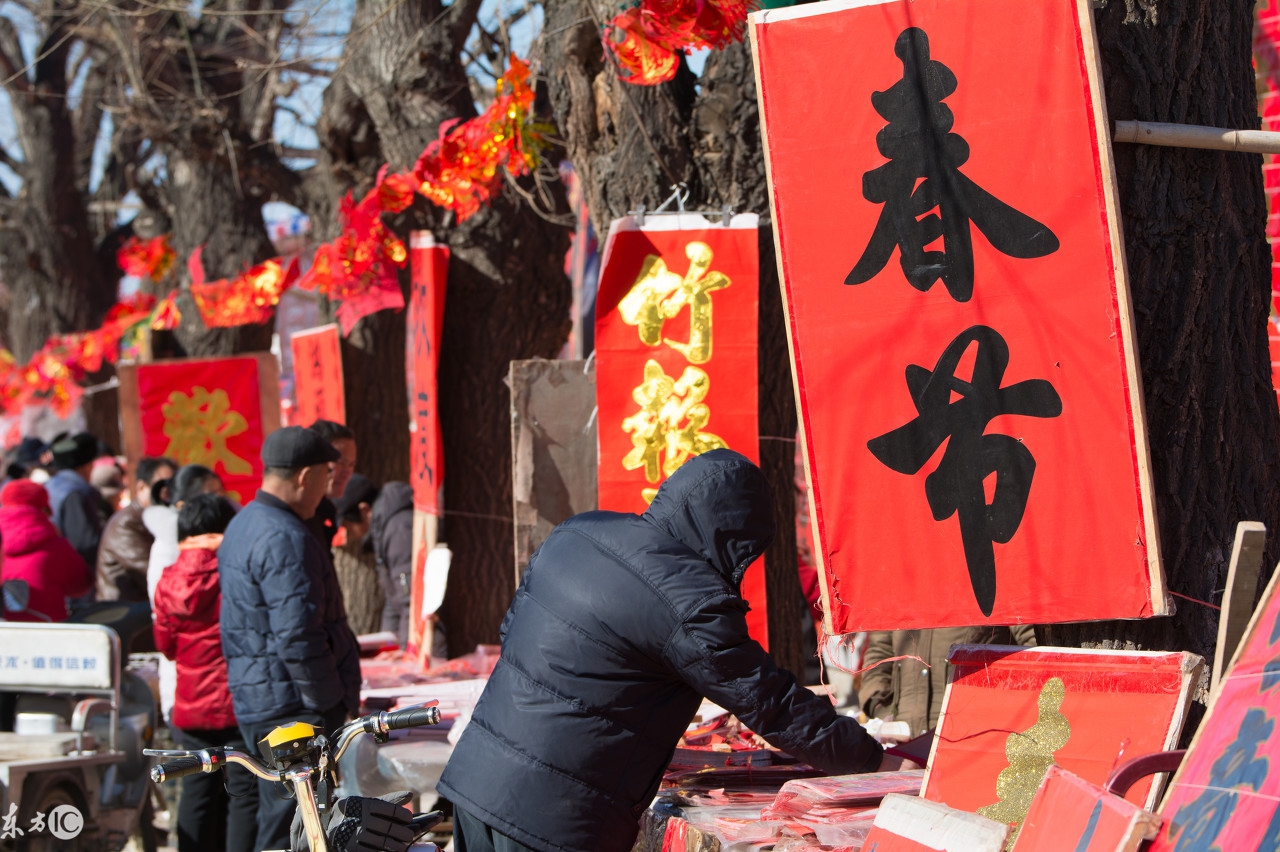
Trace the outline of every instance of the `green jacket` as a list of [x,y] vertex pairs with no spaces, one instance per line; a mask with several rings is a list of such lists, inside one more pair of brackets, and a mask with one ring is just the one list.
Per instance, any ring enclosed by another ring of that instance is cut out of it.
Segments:
[[[863,700],[863,712],[870,717],[909,722],[913,738],[935,727],[940,714],[950,666],[945,661],[952,644],[1036,645],[1031,625],[1020,625],[1013,627],[972,627],[913,630],[879,631],[870,633],[863,668],[874,667],[864,672],[859,692]],[[916,657],[920,659],[903,659],[877,666],[882,661],[899,656]]]

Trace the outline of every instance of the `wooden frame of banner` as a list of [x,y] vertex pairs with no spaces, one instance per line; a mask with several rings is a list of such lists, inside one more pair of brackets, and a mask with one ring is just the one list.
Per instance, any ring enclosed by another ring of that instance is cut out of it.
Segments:
[[[1123,372],[1127,385],[1133,435],[1133,460],[1139,492],[1149,588],[1147,598],[1150,611],[1142,617],[1166,616],[1173,610],[1162,566],[1149,448],[1146,437],[1146,416],[1124,245],[1120,223],[1120,209],[1106,104],[1101,84],[1102,67],[1090,0],[1072,0],[1081,35],[1081,64],[1086,75],[1094,142],[1100,171],[1099,193],[1106,218],[1109,260],[1119,309],[1115,322],[1125,342]],[[761,134],[771,211],[775,226],[773,230],[788,347],[797,407],[797,440],[808,445],[803,386],[796,359],[796,310],[788,293],[787,254],[782,243],[776,181],[770,146],[769,111],[765,107],[766,90],[761,71],[760,27],[773,21],[825,14],[855,7],[888,4],[892,0],[833,0],[829,3],[751,12],[747,28],[750,36],[756,86],[760,104]],[[816,512],[811,522],[824,612],[824,632],[834,634],[832,599],[822,524]],[[810,506],[816,508],[813,465],[806,465],[806,489]],[[899,625],[882,624],[863,627],[890,629]]]
[[[149,361],[145,364],[123,363],[117,366],[120,424],[120,429],[125,452],[131,470],[143,456],[144,438],[141,426],[139,394],[137,376],[137,367],[182,363],[188,361],[219,360],[215,358],[193,358],[189,359],[164,359]],[[269,352],[240,353],[227,357],[252,357],[257,361],[260,412],[264,437],[280,428],[281,420],[279,389],[279,365],[275,355]]]

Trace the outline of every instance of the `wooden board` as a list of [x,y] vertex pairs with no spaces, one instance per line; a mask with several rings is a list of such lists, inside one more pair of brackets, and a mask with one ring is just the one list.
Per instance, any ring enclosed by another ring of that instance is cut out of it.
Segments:
[[750,23],[791,357],[810,476],[817,557],[822,561],[828,632],[1151,617],[1169,612],[1161,567],[1138,364],[1090,0],[831,0],[752,14]]
[[515,578],[517,586],[530,557],[554,527],[571,516],[597,507],[597,469],[594,362],[535,359],[511,361],[508,380],[511,394]]
[[1143,842],[1154,837],[1160,826],[1159,817],[1057,766],[1051,766],[1047,771],[1021,827],[1013,852],[1136,852]]
[[1262,564],[1266,532],[1265,525],[1259,522],[1243,521],[1237,524],[1222,605],[1211,683],[1211,688],[1219,684],[1223,672],[1233,657],[1254,610],[1254,601]]

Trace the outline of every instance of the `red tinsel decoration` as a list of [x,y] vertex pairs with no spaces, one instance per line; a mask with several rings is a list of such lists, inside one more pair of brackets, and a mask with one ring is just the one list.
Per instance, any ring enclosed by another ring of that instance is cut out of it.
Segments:
[[496,83],[494,100],[482,115],[464,122],[447,122],[441,126],[439,138],[427,147],[414,166],[413,174],[418,183],[418,191],[434,203],[457,213],[460,222],[469,218],[500,189],[501,176],[498,170],[503,167],[516,176],[528,173],[538,164],[538,150],[543,146],[541,131],[532,120],[534,93],[529,81],[530,67],[512,55],[509,70]]
[[381,213],[400,213],[413,201],[413,179],[406,173],[388,174],[385,164],[373,188],[356,204],[350,192],[341,201],[339,213],[343,231],[338,238],[317,248],[311,268],[297,282],[301,288],[320,292],[330,299],[347,300],[379,287],[398,287],[396,270],[406,264],[408,255],[404,243],[382,222]]
[[117,253],[117,261],[123,271],[128,275],[158,281],[163,278],[172,267],[176,258],[176,254],[170,245],[167,234],[144,241],[135,236],[128,239]]
[[677,67],[676,54],[701,49],[721,49],[744,39],[747,14],[757,6],[755,0],[640,0],[639,5],[617,14],[605,28],[604,43],[624,73],[620,78],[626,82],[641,85],[653,85],[673,79]]
[[[281,296],[298,278],[297,259],[292,259],[286,264],[278,257],[254,266],[233,279],[223,279],[213,282],[193,281],[190,288],[205,325],[212,328],[264,323],[270,320]],[[192,257],[198,262],[198,251]]]

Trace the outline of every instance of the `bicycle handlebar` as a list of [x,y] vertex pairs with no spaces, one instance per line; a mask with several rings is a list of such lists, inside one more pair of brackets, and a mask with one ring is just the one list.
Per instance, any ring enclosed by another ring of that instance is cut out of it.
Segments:
[[157,783],[162,783],[167,780],[173,780],[204,771],[204,761],[198,753],[186,756],[179,757],[153,767],[150,774],[153,781]]
[[412,727],[438,724],[440,720],[440,712],[438,707],[433,704],[429,706],[415,706],[387,714],[383,722],[387,730],[397,730]]

